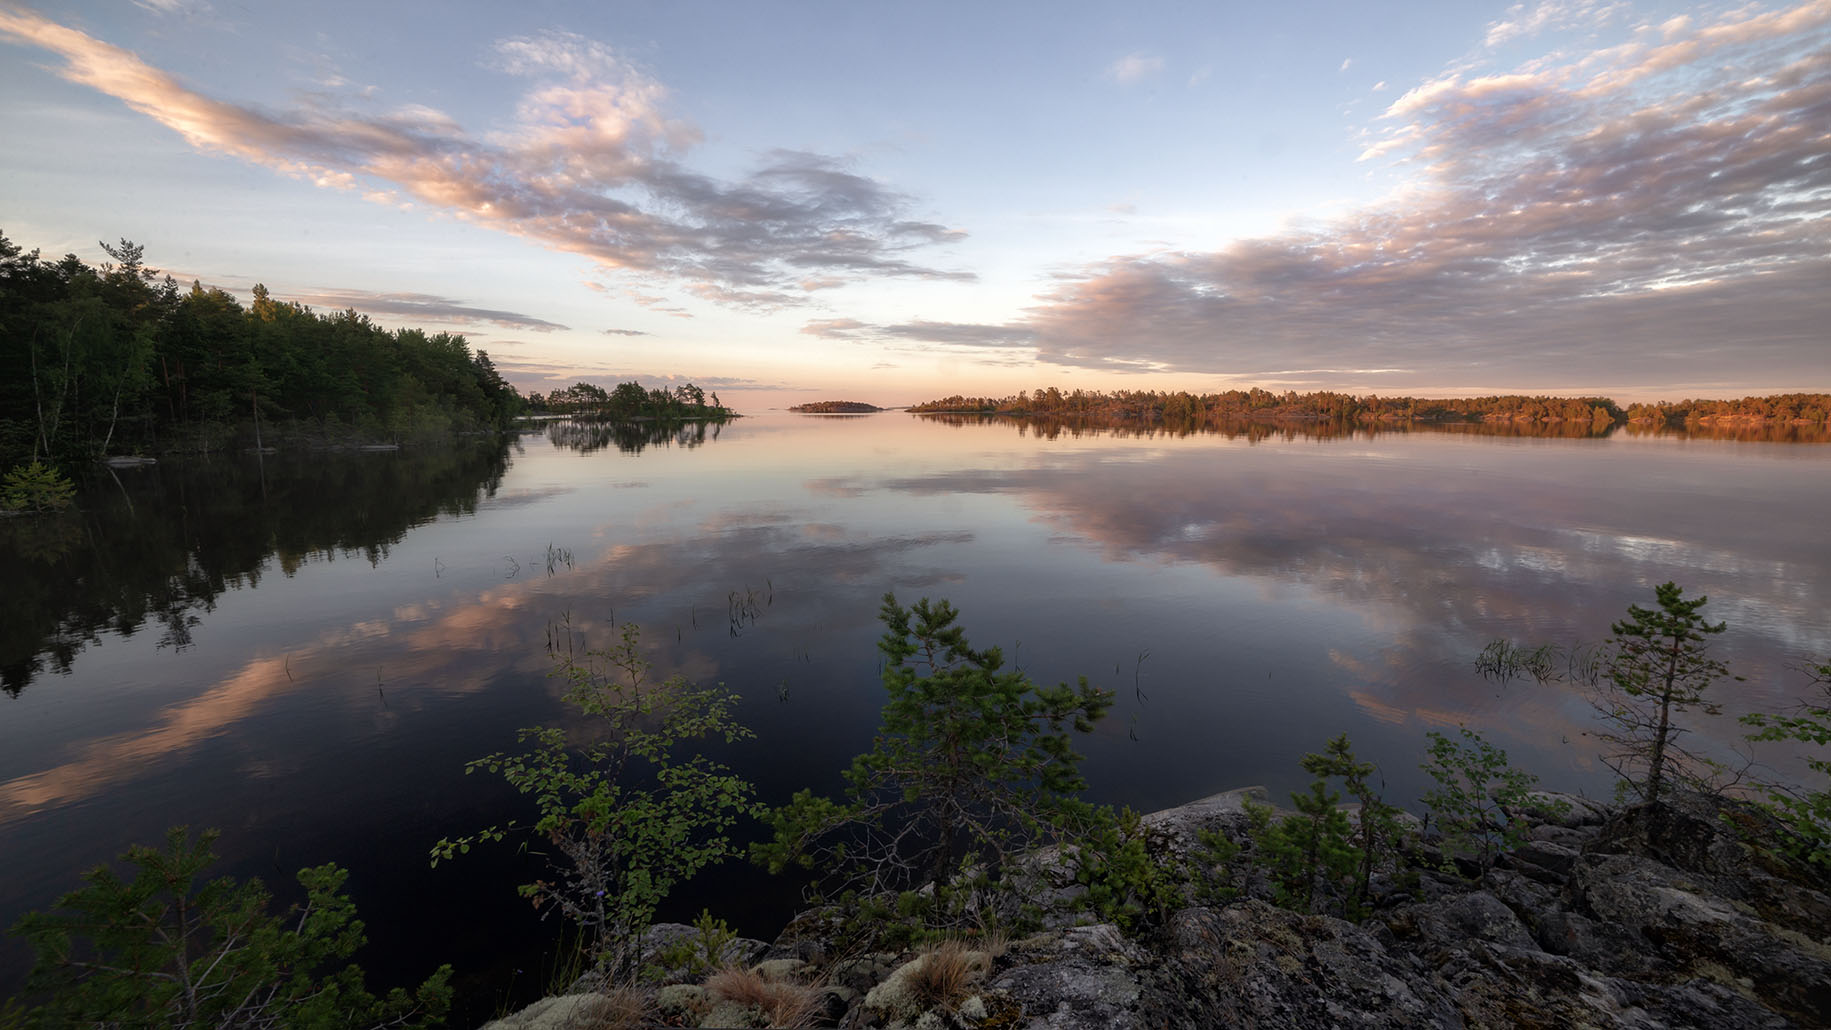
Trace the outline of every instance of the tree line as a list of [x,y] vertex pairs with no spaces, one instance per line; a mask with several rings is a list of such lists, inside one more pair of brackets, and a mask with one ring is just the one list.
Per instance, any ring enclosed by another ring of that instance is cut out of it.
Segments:
[[1775,422],[1816,424],[1831,422],[1831,395],[1796,393],[1745,398],[1738,400],[1684,400],[1677,402],[1639,403],[1629,406],[1625,415],[1630,422],[1655,424],[1735,422]]
[[1340,422],[1417,421],[1472,421],[1558,423],[1608,426],[1625,422],[1681,423],[1719,420],[1831,422],[1831,394],[1793,394],[1737,400],[1664,402],[1623,407],[1610,398],[1503,395],[1467,398],[1433,398],[1362,396],[1327,391],[1278,393],[1261,388],[1198,394],[1181,391],[1066,391],[1051,387],[1002,397],[952,395],[909,407],[915,413],[958,413],[1175,424],[1252,419],[1301,419]]
[[188,289],[145,263],[144,247],[126,240],[104,248],[110,259],[92,267],[73,254],[49,261],[0,235],[0,361],[10,374],[0,379],[0,469],[37,461],[66,466],[110,455],[158,450],[215,449],[241,442],[246,429],[264,426],[273,437],[306,434],[333,443],[439,437],[502,425],[526,406],[518,392],[497,373],[486,351],[472,351],[463,336],[411,328],[388,331],[354,310],[326,313],[275,299],[259,284],[248,307],[224,290],[193,282]]

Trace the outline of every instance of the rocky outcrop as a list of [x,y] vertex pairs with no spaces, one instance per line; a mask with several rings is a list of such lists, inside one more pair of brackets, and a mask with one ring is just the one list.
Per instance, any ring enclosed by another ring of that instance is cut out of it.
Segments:
[[[809,1025],[936,1030],[1027,1027],[1055,1030],[1213,1026],[1403,1030],[1427,1027],[1762,1028],[1831,1026],[1831,896],[1821,875],[1749,843],[1771,831],[1758,811],[1718,799],[1684,796],[1658,808],[1613,809],[1582,799],[1539,794],[1525,813],[1533,823],[1527,840],[1476,883],[1437,870],[1441,857],[1423,848],[1414,867],[1385,879],[1378,905],[1360,923],[1276,908],[1250,874],[1234,876],[1242,897],[1224,905],[1189,905],[1130,935],[1111,925],[1057,925],[1007,945],[966,952],[958,984],[936,986],[920,953],[865,949],[838,956],[835,913],[805,913],[765,950],[758,941],[742,948],[763,980],[791,979],[819,996],[806,1010]],[[1244,800],[1264,796],[1255,789],[1218,795],[1144,818],[1154,852],[1164,862],[1187,862],[1205,830],[1245,838]],[[706,1018],[762,1018],[692,1000],[684,988],[665,988],[666,1007],[649,1013],[671,1025],[712,1025]],[[542,1015],[561,1015],[572,999],[549,999]],[[562,1025],[548,1021],[503,1022],[503,1028]]]
[[1140,1008],[1141,1026],[1248,1026],[1377,1030],[1460,1025],[1448,991],[1403,955],[1389,951],[1380,931],[1325,917],[1305,916],[1253,900],[1221,909],[1193,908],[1174,914],[1165,930]]

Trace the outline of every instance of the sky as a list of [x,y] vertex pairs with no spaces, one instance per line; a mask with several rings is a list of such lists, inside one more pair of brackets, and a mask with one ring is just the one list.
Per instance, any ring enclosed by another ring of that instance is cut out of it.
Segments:
[[0,3],[0,231],[23,247],[105,261],[100,240],[142,243],[150,266],[245,296],[255,283],[322,312],[353,308],[384,324],[461,332],[524,392],[589,381],[696,382],[743,406],[845,398],[893,406],[955,393],[1002,396],[1025,388],[1334,390],[1376,395],[1605,394],[1624,402],[1831,389],[1831,1],[1699,5],[1598,0],[1365,4],[695,2],[278,4],[202,0]]

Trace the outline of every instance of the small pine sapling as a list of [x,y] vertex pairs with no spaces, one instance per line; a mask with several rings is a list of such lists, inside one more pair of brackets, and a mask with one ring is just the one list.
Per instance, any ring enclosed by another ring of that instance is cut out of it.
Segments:
[[1142,824],[1140,815],[1129,807],[1116,811],[1101,807],[1092,826],[1073,847],[1075,880],[1086,891],[1082,902],[1101,922],[1112,922],[1129,932],[1148,922],[1162,922],[1181,898],[1180,884],[1174,870],[1152,853],[1149,829]]
[[1348,736],[1344,733],[1328,742],[1323,752],[1307,754],[1302,760],[1303,769],[1315,776],[1339,778],[1348,796],[1359,804],[1355,836],[1358,842],[1357,867],[1345,907],[1351,919],[1365,913],[1372,900],[1372,876],[1382,860],[1396,851],[1402,834],[1398,808],[1386,803],[1372,780],[1378,768],[1372,763],[1359,761],[1355,756]]
[[1351,839],[1351,822],[1338,806],[1342,795],[1329,790],[1323,779],[1313,781],[1308,792],[1291,794],[1296,813],[1274,820],[1274,810],[1269,806],[1246,802],[1255,847],[1272,881],[1276,904],[1306,913],[1319,912],[1324,898],[1337,892],[1351,880],[1358,861]]

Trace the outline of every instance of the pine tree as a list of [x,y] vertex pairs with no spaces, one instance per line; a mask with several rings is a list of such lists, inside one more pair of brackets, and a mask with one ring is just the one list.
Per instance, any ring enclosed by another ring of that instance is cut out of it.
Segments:
[[1725,631],[1725,623],[1709,624],[1699,613],[1709,598],[1683,599],[1681,588],[1669,581],[1655,589],[1658,608],[1629,607],[1628,619],[1614,623],[1604,660],[1598,706],[1610,727],[1598,735],[1614,749],[1604,760],[1643,802],[1656,805],[1676,782],[1704,785],[1717,764],[1685,749],[1677,742],[1688,730],[1672,718],[1697,706],[1712,716],[1721,710],[1702,695],[1714,681],[1730,676],[1726,665],[1708,655],[1708,638]]

